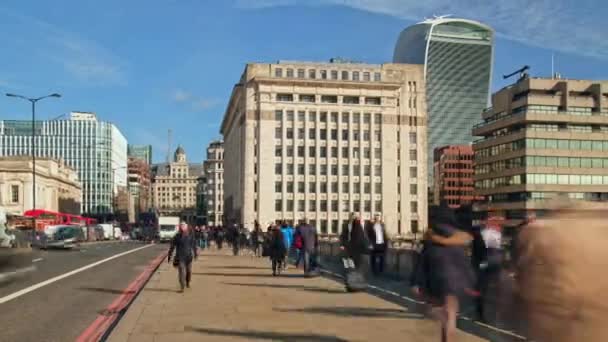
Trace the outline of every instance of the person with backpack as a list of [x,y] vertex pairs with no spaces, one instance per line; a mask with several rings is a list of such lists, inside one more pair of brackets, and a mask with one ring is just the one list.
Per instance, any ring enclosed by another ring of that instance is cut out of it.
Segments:
[[[193,230],[188,228],[186,224],[182,222],[177,233],[173,239],[168,254],[167,262],[171,262],[172,258],[173,258],[173,265],[178,268],[178,279],[180,286],[180,292],[184,292],[184,288],[190,288],[191,275],[192,271],[192,264],[193,260],[198,258],[196,240]],[[175,250],[175,256],[172,255]]]

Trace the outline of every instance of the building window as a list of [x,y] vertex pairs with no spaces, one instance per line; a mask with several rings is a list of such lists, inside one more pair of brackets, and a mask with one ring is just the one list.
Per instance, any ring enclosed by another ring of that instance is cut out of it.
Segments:
[[294,151],[294,150],[293,146],[287,146],[287,157],[293,157]]
[[410,161],[416,161],[417,159],[417,150],[411,150],[410,149],[409,154]]
[[309,200],[309,206],[308,211],[316,211],[316,200]]
[[309,73],[309,78],[312,79],[316,79],[316,71],[315,69],[311,69],[307,72]]
[[381,159],[381,148],[375,148],[374,151],[374,158],[377,159]]
[[327,210],[327,200],[321,200],[320,203],[320,211],[326,212]]
[[343,182],[342,187],[342,191],[347,193],[350,192],[349,185],[349,183],[347,182]]
[[304,175],[305,171],[305,165],[303,164],[298,164],[298,175]]
[[321,70],[320,73],[321,79],[327,79],[327,71],[325,70]]
[[278,181],[276,181],[275,184],[275,192],[280,193],[282,192],[282,182]]
[[380,183],[375,183],[374,188],[375,186],[375,193],[377,194],[381,194],[382,192],[382,184]]
[[275,138],[277,139],[281,139],[282,137],[282,131],[281,127],[277,127],[276,129],[275,127]]
[[382,211],[382,202],[380,201],[376,201],[375,204],[375,212],[377,213],[381,213]]
[[275,113],[275,120],[278,121],[282,121],[282,110],[276,110]]
[[305,147],[303,146],[298,146],[297,149],[297,156],[300,157],[304,157],[305,151]]
[[381,139],[381,131],[379,130],[375,130],[374,133],[374,140],[376,141],[380,141]]
[[282,146],[275,146],[275,156],[278,157],[282,157]]
[[418,221],[416,220],[412,220],[410,229],[412,233],[417,234],[419,232],[418,229]]
[[369,165],[364,165],[364,176],[371,176],[371,166]]
[[374,75],[374,81],[378,81],[377,82],[381,81],[381,74],[379,72],[375,72]]
[[305,112],[303,111],[299,111],[298,114],[298,121],[303,122],[305,121],[306,117]]
[[338,78],[338,71],[336,70],[331,70],[331,79],[333,80],[337,80]]
[[353,77],[353,81],[359,81],[359,77],[360,73],[358,71],[354,71],[352,75]]
[[370,194],[371,192],[371,183],[364,183],[364,193],[366,194]]
[[283,72],[282,68],[275,68],[275,77],[282,77],[283,75],[282,70]]
[[338,148],[336,147],[331,147],[331,157],[333,158],[337,158],[338,156]]
[[325,129],[320,129],[320,139],[322,140],[326,140],[327,138],[327,130]]
[[359,104],[359,97],[355,96],[344,96],[343,99],[343,103],[346,104]]
[[382,122],[382,118],[381,114],[377,113],[375,114],[374,115],[374,123],[377,124],[381,124]]
[[300,102],[313,103],[316,101],[315,96],[316,95],[306,94],[302,94],[298,96],[300,97],[299,98]]
[[286,77],[290,78],[294,77],[294,73],[293,69],[289,68],[286,71]]
[[364,149],[364,153],[363,157],[367,159],[370,159],[371,157],[371,152],[370,148],[366,147]]
[[342,140],[348,140],[349,133],[347,129],[343,129],[342,132]]
[[338,175],[338,165],[334,164],[332,165],[331,166],[331,175],[336,176]]
[[360,165],[354,165],[353,168],[353,175],[356,176],[360,176]]
[[331,137],[330,135],[331,140],[337,140],[337,129],[332,129],[330,133],[331,133]]
[[417,133],[415,132],[410,132],[409,134],[409,138],[410,144],[416,144],[417,142]]
[[289,139],[293,139],[293,129],[291,128],[287,128],[286,131],[286,138]]
[[309,164],[309,174],[311,175],[315,175],[316,173],[316,164]]
[[310,182],[309,184],[308,182],[309,188],[309,192],[311,193],[315,193],[316,191],[316,183],[314,182]]
[[349,165],[342,165],[342,175],[344,176],[348,176],[349,172]]
[[305,69],[299,69],[298,68],[297,73],[298,78],[305,78]]
[[315,120],[316,122],[316,112],[314,111],[310,111],[309,114],[309,120],[314,126]]
[[349,75],[348,71],[343,71],[342,70],[341,75],[342,80],[347,80],[349,79]]
[[370,124],[371,116],[371,114],[369,113],[364,113],[363,120],[364,120],[364,124]]
[[327,122],[327,112],[320,112],[320,122]]
[[294,173],[294,165],[292,164],[287,164],[287,175],[293,175]]
[[337,212],[338,210],[338,201],[336,200],[332,200],[331,203],[331,211]]
[[282,174],[282,164],[278,163],[276,164],[275,165],[275,174],[278,175]]
[[281,93],[277,94],[277,101],[286,102],[293,102],[293,94],[292,94]]
[[381,98],[379,97],[365,97],[365,104],[370,105],[380,105],[381,103]]
[[417,178],[417,167],[410,167],[410,178]]
[[349,156],[349,148],[347,147],[342,147],[342,156],[340,157],[344,158],[348,158]]
[[11,203],[19,203],[19,185],[11,185]]
[[410,184],[410,194],[413,195],[417,195],[417,184]]
[[282,211],[282,200],[275,200],[275,211],[279,212]]
[[287,211],[293,211],[294,207],[294,203],[293,200],[287,200]]
[[298,193],[305,193],[305,183],[303,182],[298,182]]
[[320,157],[322,158],[326,158],[327,156],[327,151],[328,147],[320,147]]
[[289,193],[293,193],[294,187],[294,186],[293,182],[287,182],[286,185],[286,192]]
[[363,140],[365,141],[369,141],[370,139],[370,132],[371,131],[367,130],[363,132]]
[[[309,139],[316,139],[316,130],[314,128],[310,128],[309,131]],[[311,154],[311,156],[314,156],[314,154]]]
[[331,192],[334,193],[338,193],[338,183],[336,182],[332,182],[331,185]]
[[303,128],[298,128],[298,139],[304,139],[305,137],[305,129]]
[[320,193],[327,193],[327,183],[325,182],[321,182],[320,185]]
[[410,203],[411,213],[417,213],[418,211],[418,202],[416,201],[411,201]]
[[337,96],[333,95],[322,95],[321,98],[321,102],[324,103],[338,103],[338,101]]
[[365,81],[369,81],[371,80],[370,76],[370,72],[363,72],[363,80]]
[[[320,175],[327,175],[327,165],[325,164],[321,164],[320,167]],[[322,187],[323,185],[325,183],[322,183]]]

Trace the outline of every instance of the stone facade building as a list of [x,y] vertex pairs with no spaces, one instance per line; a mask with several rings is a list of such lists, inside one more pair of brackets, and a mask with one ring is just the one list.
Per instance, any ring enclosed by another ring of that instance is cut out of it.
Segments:
[[224,169],[223,165],[224,155],[223,141],[212,141],[207,148],[207,158],[204,163],[204,177],[202,191],[202,197],[203,203],[202,207],[208,224],[213,226],[222,225],[223,221],[224,191]]
[[[82,189],[78,179],[77,172],[73,169],[61,162],[50,158],[36,158],[36,209],[41,209],[58,212],[74,214],[80,214],[80,207],[82,195]],[[0,157],[0,205],[8,214],[21,215],[26,211],[32,209],[32,158],[23,156],[14,157]]]
[[482,113],[483,122],[473,128],[473,135],[484,137],[473,144],[475,155],[475,186],[477,194],[486,197],[486,202],[479,206],[481,211],[504,217],[509,222],[519,222],[531,213],[540,214],[551,209],[548,199],[560,196],[572,199],[592,201],[592,206],[608,209],[608,81],[575,80],[523,77],[514,84],[500,90],[492,96],[492,106]]
[[155,210],[162,216],[179,216],[189,222],[195,222],[196,210],[196,193],[198,180],[203,171],[202,164],[188,163],[184,149],[180,145],[176,150],[174,156],[174,162],[157,164],[152,166],[152,204]]
[[234,88],[221,125],[225,151],[224,215],[228,223],[239,222],[251,229],[256,220],[262,224],[284,220],[296,223],[308,219],[324,234],[338,234],[348,221],[352,212],[360,213],[364,219],[370,219],[374,213],[381,213],[391,235],[408,235],[413,231],[423,231],[427,225],[427,119],[423,65],[394,64],[372,65],[332,60],[328,63],[294,62],[282,61],[270,64],[247,64],[241,78]]

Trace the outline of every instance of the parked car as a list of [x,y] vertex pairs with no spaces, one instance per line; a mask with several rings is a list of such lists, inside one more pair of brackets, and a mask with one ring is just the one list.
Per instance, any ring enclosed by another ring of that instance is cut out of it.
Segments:
[[85,236],[83,230],[78,226],[62,226],[57,229],[52,238],[47,243],[47,247],[54,248],[71,248],[79,246],[81,242],[85,241]]

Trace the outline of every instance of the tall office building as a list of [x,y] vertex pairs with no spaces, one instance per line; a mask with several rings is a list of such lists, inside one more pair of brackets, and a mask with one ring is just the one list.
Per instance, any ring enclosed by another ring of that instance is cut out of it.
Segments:
[[128,147],[128,157],[138,158],[138,159],[142,160],[148,164],[148,165],[152,165],[152,146],[150,145],[133,145],[129,144]]
[[479,206],[481,212],[491,212],[496,216],[502,216],[509,222],[523,220],[531,211],[541,213],[551,208],[546,200],[557,196],[592,201],[596,207],[608,209],[608,81],[571,80],[524,77],[514,84],[500,90],[492,96],[492,106],[482,113],[483,122],[473,129],[473,135],[484,137],[473,145],[475,153],[475,187],[478,194],[486,197],[486,202]]
[[[393,63],[423,64],[428,107],[429,127],[429,137],[428,152],[431,156],[435,148],[452,144],[461,145],[471,143],[472,138],[470,133],[474,123],[478,121],[480,112],[487,107],[491,89],[491,84],[493,61],[494,31],[489,26],[470,20],[441,17],[427,20],[407,28],[400,34],[394,52]],[[429,176],[432,171],[432,159],[429,157]]]
[[204,163],[204,184],[202,188],[202,197],[203,203],[202,207],[208,224],[213,226],[218,225],[222,225],[223,219],[224,191],[224,167],[223,169],[224,152],[223,141],[219,140],[210,142],[207,148],[207,157]]
[[[35,121],[35,147],[34,152],[36,156],[63,160],[78,172],[78,177],[82,185],[81,213],[90,215],[108,214],[113,212],[114,199],[119,187],[126,188],[127,184],[127,141],[118,128],[110,122],[98,121],[94,113],[80,112],[72,112],[68,120]],[[0,125],[0,156],[31,155],[31,148],[32,122],[27,120],[1,120]]]
[[402,235],[425,229],[427,220],[427,187],[426,106],[422,65],[391,64],[375,65],[334,61],[329,63],[285,62],[266,64],[248,64],[232,92],[220,129],[224,137],[224,215],[227,223],[238,222],[251,229],[255,220],[262,224],[284,220],[295,223],[307,219],[326,234],[337,234],[348,221],[352,212],[360,213],[363,219],[370,219],[374,213],[381,213],[391,234]]

